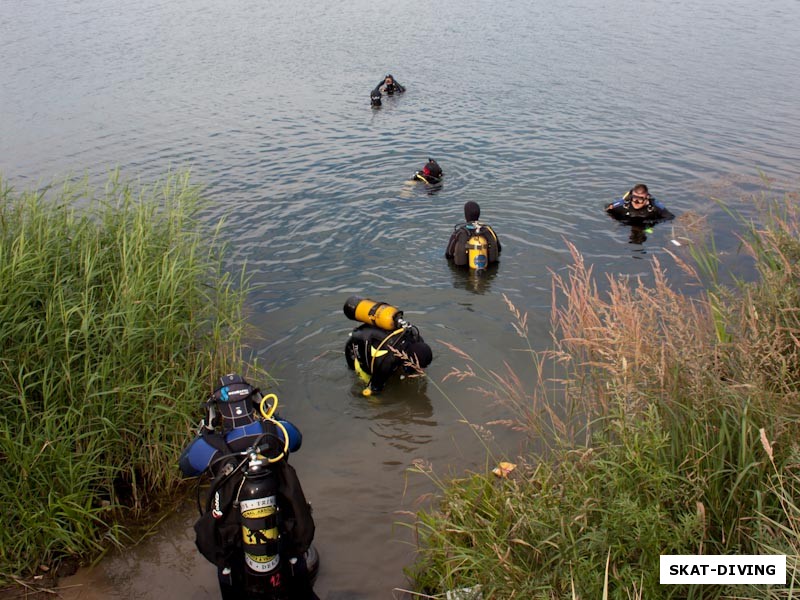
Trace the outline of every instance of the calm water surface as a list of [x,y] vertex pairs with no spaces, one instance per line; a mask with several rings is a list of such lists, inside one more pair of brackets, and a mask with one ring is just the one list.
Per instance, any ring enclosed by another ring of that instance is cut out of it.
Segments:
[[[190,168],[215,205],[208,219],[226,218],[234,253],[231,269],[246,266],[259,290],[251,299],[254,355],[276,376],[284,414],[303,430],[306,442],[293,459],[314,508],[323,567],[316,589],[322,598],[391,598],[393,588],[408,587],[401,568],[413,558],[410,531],[396,525],[433,486],[405,470],[415,459],[429,461],[441,472],[484,467],[485,451],[464,424],[506,416],[467,385],[440,381],[459,361],[439,340],[464,348],[490,369],[505,361],[524,374],[526,362],[502,301],[503,293],[529,314],[532,344],[545,348],[549,339],[550,273],[569,265],[567,240],[575,245],[600,272],[648,275],[648,257],[662,257],[689,212],[709,216],[722,252],[736,252],[731,225],[709,197],[720,197],[746,213],[761,170],[781,189],[797,189],[800,152],[800,71],[796,57],[800,10],[797,0],[678,2],[629,0],[501,3],[466,0],[331,3],[174,0],[52,2],[0,0],[0,174],[16,188],[34,188],[56,179],[84,174],[100,182],[116,167],[125,177],[151,181],[171,169]],[[215,598],[214,570],[194,550],[189,505],[148,542],[72,579],[69,593],[81,598]],[[354,292],[401,306],[435,348],[430,383],[398,382],[376,401],[362,399],[340,353],[352,324],[340,312],[345,298]],[[477,281],[449,267],[441,252],[466,200],[476,200],[505,245],[501,263],[491,276]],[[601,207],[641,179],[680,219],[655,227],[644,242],[631,244],[629,229],[607,219]],[[443,188],[433,195],[404,181],[432,155],[446,172]],[[368,93],[388,71],[409,89],[372,111]],[[523,441],[495,428],[497,446],[513,455]]]

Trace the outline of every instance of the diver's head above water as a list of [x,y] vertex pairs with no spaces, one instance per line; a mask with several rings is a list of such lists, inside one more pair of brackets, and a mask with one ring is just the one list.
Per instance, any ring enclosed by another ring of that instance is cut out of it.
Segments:
[[[418,364],[420,368],[426,368],[432,361],[433,356],[432,354],[432,350],[428,344],[423,341],[416,341],[408,346],[408,354],[411,359]],[[413,367],[409,367],[405,370],[408,372],[413,371]]]
[[636,209],[641,209],[651,202],[651,197],[646,185],[641,183],[636,185],[630,190],[629,197],[630,205]]
[[464,213],[466,222],[471,222],[478,221],[480,217],[480,207],[475,201],[469,201],[464,204]]
[[439,164],[433,159],[429,158],[427,163],[423,166],[422,170],[416,173],[416,177],[428,183],[437,183],[443,178],[443,172]]

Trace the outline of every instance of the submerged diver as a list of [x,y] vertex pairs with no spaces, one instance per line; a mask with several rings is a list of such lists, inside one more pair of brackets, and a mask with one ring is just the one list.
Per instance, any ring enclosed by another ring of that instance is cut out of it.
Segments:
[[445,252],[445,257],[452,260],[456,266],[469,266],[474,269],[483,269],[498,261],[502,248],[497,235],[491,226],[480,222],[480,207],[475,201],[469,201],[464,204],[465,222],[455,226],[447,245]]
[[301,447],[302,435],[292,423],[273,415],[277,406],[277,398],[274,394],[264,395],[238,375],[229,373],[220,379],[221,386],[210,397],[206,404],[207,415],[201,423],[198,436],[183,450],[178,465],[185,476],[192,477],[207,474],[211,482],[203,513],[194,526],[197,549],[217,567],[222,600],[320,600],[313,590],[313,582],[319,567],[318,555],[312,544],[315,526],[296,473],[288,462],[288,455]]
[[430,185],[435,185],[440,183],[444,174],[439,164],[433,158],[428,158],[428,162],[424,165],[422,169],[416,172],[413,177],[414,180],[418,180]]
[[660,221],[673,219],[674,215],[662,204],[650,195],[646,185],[641,183],[636,185],[621,198],[607,205],[605,209],[614,219],[630,224],[655,223]]
[[343,309],[346,316],[351,319],[364,322],[350,333],[344,350],[348,368],[356,371],[367,387],[361,392],[365,397],[382,391],[390,377],[397,371],[402,370],[402,375],[410,375],[429,366],[433,357],[431,348],[424,340],[415,326],[411,325],[403,319],[403,313],[390,305],[352,296],[346,302]]

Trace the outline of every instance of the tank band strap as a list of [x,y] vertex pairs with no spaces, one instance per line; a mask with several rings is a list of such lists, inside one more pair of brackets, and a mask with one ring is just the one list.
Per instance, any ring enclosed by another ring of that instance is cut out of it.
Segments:
[[378,310],[384,306],[387,306],[387,303],[383,302],[375,302],[368,312],[369,317],[374,317]]

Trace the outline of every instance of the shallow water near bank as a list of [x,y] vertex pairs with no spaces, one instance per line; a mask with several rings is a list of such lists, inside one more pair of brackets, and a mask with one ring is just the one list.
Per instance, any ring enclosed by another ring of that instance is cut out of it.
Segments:
[[[125,177],[148,182],[169,170],[189,167],[213,203],[208,220],[228,219],[223,234],[232,244],[231,271],[246,267],[258,289],[249,300],[252,354],[275,376],[283,414],[301,428],[306,439],[293,460],[315,512],[322,567],[317,587],[320,597],[386,598],[408,584],[401,570],[413,559],[413,531],[395,524],[435,487],[423,477],[406,473],[415,460],[427,461],[442,473],[486,468],[486,450],[462,419],[480,423],[507,416],[468,384],[442,380],[460,361],[441,342],[461,347],[487,368],[499,369],[505,360],[521,374],[530,372],[523,341],[516,337],[502,295],[527,312],[533,347],[545,348],[550,340],[551,273],[569,265],[568,241],[587,257],[601,279],[604,272],[650,277],[649,257],[671,265],[666,249],[686,253],[681,226],[689,213],[707,217],[722,255],[736,264],[735,224],[711,199],[712,195],[751,215],[750,193],[762,189],[761,170],[777,189],[797,189],[800,152],[800,84],[795,45],[800,9],[794,0],[777,0],[761,7],[742,0],[695,3],[620,0],[599,4],[581,0],[557,7],[542,3],[439,2],[433,19],[420,14],[431,7],[403,1],[384,5],[357,0],[343,5],[279,1],[271,3],[144,0],[134,5],[108,0],[59,5],[37,1],[0,5],[0,124],[0,174],[16,188],[37,187],[60,177],[85,175],[100,183],[114,167]],[[193,549],[191,500],[147,542],[109,557],[65,582],[67,593],[82,598],[217,598],[213,568]],[[373,401],[361,397],[341,353],[352,325],[342,314],[343,301],[355,293],[400,306],[435,349],[429,382],[399,381]],[[467,200],[476,200],[504,243],[501,264],[482,279],[451,268],[442,257],[444,245]],[[679,217],[632,241],[630,229],[608,219],[601,207],[640,180]],[[445,169],[444,185],[435,194],[406,180],[432,155]],[[409,90],[371,110],[368,92],[389,71]],[[524,440],[495,426],[496,447],[513,456]]]

